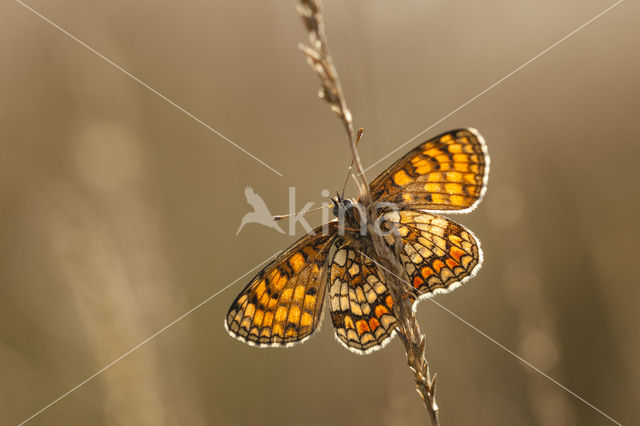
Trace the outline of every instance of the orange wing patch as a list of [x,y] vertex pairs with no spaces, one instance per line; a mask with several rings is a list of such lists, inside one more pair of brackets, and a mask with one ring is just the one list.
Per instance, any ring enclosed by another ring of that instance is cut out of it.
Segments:
[[330,266],[329,280],[330,284],[329,292],[330,312],[337,339],[350,350],[362,354],[372,352],[385,346],[393,336],[397,321],[391,310],[392,300],[383,277],[375,264],[368,258],[349,246],[342,240],[337,240],[335,244],[337,249]]
[[394,203],[402,207],[440,211],[469,211],[475,207],[484,194],[489,168],[489,159],[483,139],[474,129],[461,129],[440,135],[418,146],[395,163],[372,182],[371,189],[374,199],[378,202]]
[[316,235],[307,235],[293,245],[269,265],[249,283],[232,304],[226,318],[225,326],[231,335],[247,343],[262,346],[282,346],[299,342],[310,336],[317,327],[321,314],[326,287],[327,268],[326,261],[335,233],[333,227],[329,234],[321,235],[321,227],[315,230]]

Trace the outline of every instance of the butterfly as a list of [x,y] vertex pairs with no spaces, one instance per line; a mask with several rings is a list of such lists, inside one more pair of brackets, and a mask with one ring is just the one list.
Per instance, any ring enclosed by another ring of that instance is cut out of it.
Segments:
[[[248,344],[263,347],[281,347],[303,342],[320,328],[324,302],[328,296],[329,311],[337,339],[348,349],[363,354],[383,348],[393,338],[397,324],[393,311],[393,299],[369,236],[360,227],[362,201],[345,199],[338,195],[333,201],[333,213],[339,217],[307,234],[283,252],[251,280],[233,302],[226,317],[225,326],[230,335]],[[465,128],[444,133],[417,146],[389,167],[369,185],[374,203],[381,206],[377,222],[382,230],[394,230],[394,234],[383,234],[385,243],[395,248],[418,303],[421,299],[453,290],[474,276],[482,264],[483,257],[479,242],[471,231],[438,213],[465,213],[473,210],[481,200],[486,190],[489,168],[489,157],[484,139],[475,129]]]

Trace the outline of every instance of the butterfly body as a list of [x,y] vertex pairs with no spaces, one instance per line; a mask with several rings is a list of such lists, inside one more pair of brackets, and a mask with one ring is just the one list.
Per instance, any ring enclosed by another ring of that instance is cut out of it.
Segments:
[[474,129],[461,129],[445,133],[417,146],[382,173],[370,184],[373,206],[362,200],[350,200],[338,196],[332,200],[335,219],[305,236],[280,255],[253,279],[234,301],[227,315],[225,325],[232,336],[252,345],[263,346],[286,346],[306,340],[319,326],[326,297],[337,339],[347,348],[358,353],[367,353],[384,347],[394,335],[397,321],[393,313],[393,299],[373,246],[372,233],[377,232],[399,258],[417,300],[454,289],[472,277],[482,264],[482,254],[477,238],[462,226],[438,214],[467,212],[476,207],[485,192],[490,160],[483,139]]

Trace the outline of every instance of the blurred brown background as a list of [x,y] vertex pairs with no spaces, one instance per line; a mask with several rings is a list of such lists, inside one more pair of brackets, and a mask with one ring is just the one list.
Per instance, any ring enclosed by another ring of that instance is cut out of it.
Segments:
[[[306,38],[292,1],[88,2],[31,0],[29,5],[284,174],[279,177],[12,0],[0,5],[0,128],[2,132],[0,173],[0,423],[16,425],[295,239],[252,224],[234,236],[242,216],[250,210],[242,190],[250,184],[276,214],[288,211],[288,186],[297,187],[298,204],[323,201],[319,191],[340,189],[350,158],[342,129],[330,110],[314,96],[319,85],[295,45]],[[640,182],[637,122],[640,109],[639,4],[626,1],[418,139],[463,126],[477,127],[487,140],[493,163],[487,197],[473,214],[453,217],[473,230],[483,243],[486,263],[472,283],[436,300],[622,423],[639,422],[640,372],[638,261]],[[321,331],[305,344],[286,350],[259,350],[235,341],[223,329],[223,319],[231,301],[248,280],[248,276],[32,420],[29,424],[192,425],[311,425],[344,424],[391,425],[423,424],[427,421],[398,342],[366,358],[349,353],[334,340],[328,317]],[[374,162],[612,4],[608,1],[344,2],[325,2],[329,40],[357,126],[366,129],[360,152],[366,165]],[[419,320],[429,339],[429,360],[437,376],[442,425],[604,425],[613,423],[435,305],[425,301],[418,310]],[[368,172],[373,177],[419,139]]]

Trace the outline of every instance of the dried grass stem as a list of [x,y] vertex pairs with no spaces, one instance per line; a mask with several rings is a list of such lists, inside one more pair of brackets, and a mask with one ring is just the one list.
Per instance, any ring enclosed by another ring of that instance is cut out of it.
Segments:
[[[397,333],[405,348],[408,364],[414,376],[417,391],[423,401],[433,425],[439,425],[438,407],[435,401],[435,377],[431,379],[427,360],[425,354],[426,338],[421,332],[412,307],[416,297],[411,288],[405,271],[398,259],[400,245],[396,243],[395,252],[385,243],[382,236],[370,230],[369,235],[371,236],[377,257],[381,264],[394,301],[393,310],[399,322]],[[320,98],[328,102],[332,110],[339,118],[345,128],[357,171],[355,175],[360,191],[360,198],[368,208],[369,223],[373,224],[377,218],[377,209],[372,197],[357,149],[357,141],[351,113],[348,108],[334,64],[328,50],[320,0],[299,0],[297,9],[308,32],[309,46],[300,43],[299,47],[305,54],[308,62],[321,81]]]

